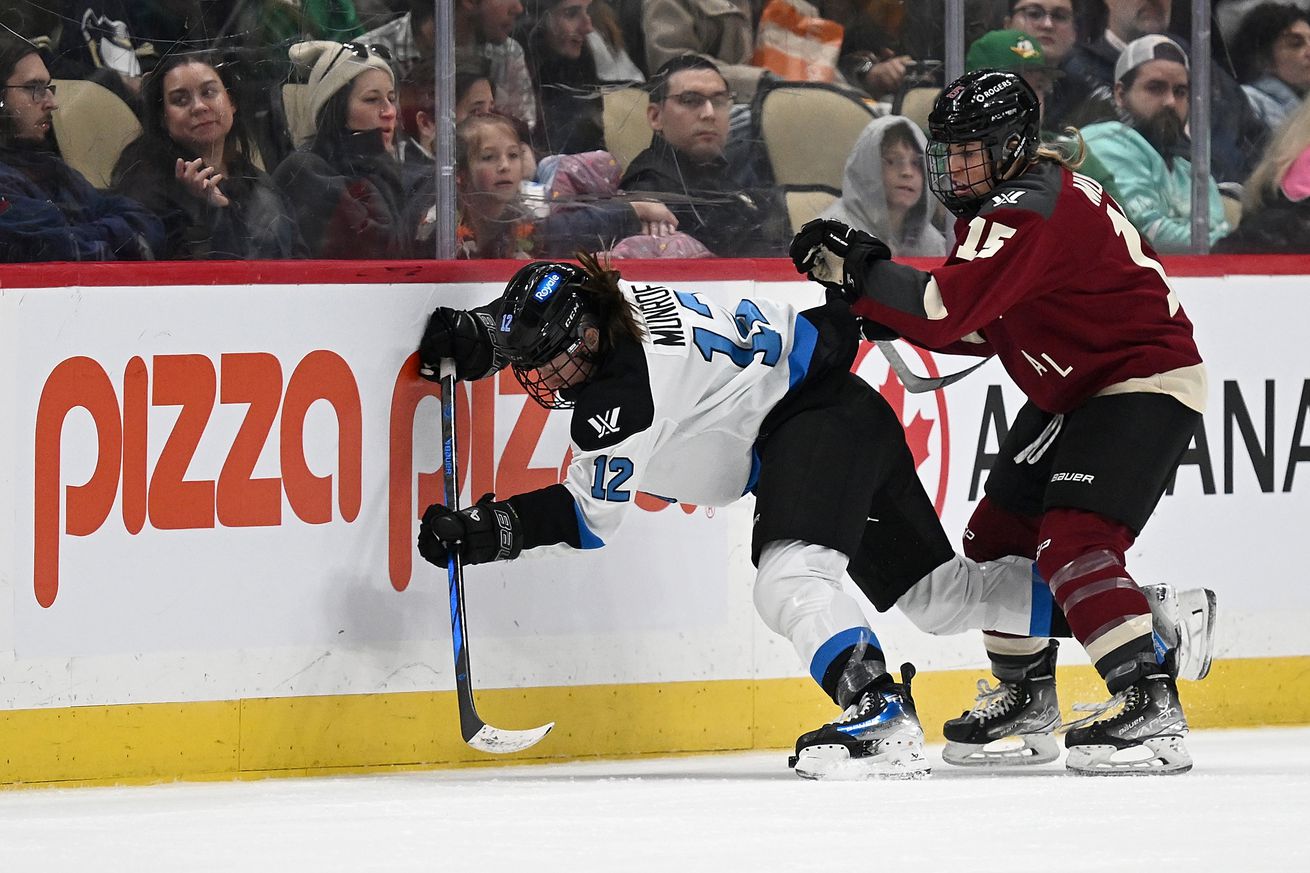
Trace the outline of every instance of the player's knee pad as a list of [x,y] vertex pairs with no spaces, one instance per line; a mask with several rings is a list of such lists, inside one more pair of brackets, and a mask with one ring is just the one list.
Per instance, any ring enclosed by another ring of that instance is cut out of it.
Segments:
[[848,562],[847,556],[829,548],[794,540],[773,540],[763,546],[759,559],[753,597],[757,611],[768,627],[778,634],[789,635],[789,627],[798,617],[827,609],[836,597],[846,597],[841,591],[841,579]]

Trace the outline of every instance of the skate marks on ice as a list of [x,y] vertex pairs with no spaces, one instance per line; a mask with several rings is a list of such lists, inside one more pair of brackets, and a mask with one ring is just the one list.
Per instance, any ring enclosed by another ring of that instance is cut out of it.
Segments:
[[921,781],[817,782],[799,779],[785,766],[788,750],[663,758],[486,767],[367,776],[90,789],[37,789],[0,792],[0,869],[8,873],[137,873],[149,869],[199,873],[356,873],[377,870],[399,873],[466,870],[547,873],[664,873],[812,871],[842,864],[851,851],[876,853],[878,866],[899,871],[1013,870],[1010,846],[1060,872],[1166,868],[1189,872],[1310,869],[1310,843],[1303,838],[1310,812],[1310,727],[1235,731],[1195,731],[1187,738],[1197,765],[1191,773],[1170,778],[1090,779],[1067,774],[1060,761],[1012,772],[942,767],[939,746],[928,747],[934,775]]

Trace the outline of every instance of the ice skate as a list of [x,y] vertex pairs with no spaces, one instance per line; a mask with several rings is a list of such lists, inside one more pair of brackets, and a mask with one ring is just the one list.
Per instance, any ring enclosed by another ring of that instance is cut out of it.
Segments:
[[1217,599],[1213,590],[1202,588],[1178,590],[1167,584],[1141,586],[1151,608],[1158,658],[1175,678],[1195,681],[1204,679],[1210,670],[1214,652],[1217,611]]
[[961,766],[1021,766],[1047,763],[1058,758],[1061,750],[1053,734],[1061,722],[1055,683],[1055,665],[1058,642],[1053,639],[1024,677],[1016,682],[999,681],[994,688],[985,679],[978,682],[979,692],[972,710],[946,722],[943,730],[947,741],[942,758],[948,763]]
[[919,722],[909,686],[916,670],[908,662],[901,669],[902,683],[896,684],[887,673],[864,690],[840,718],[800,737],[789,763],[802,778],[832,780],[856,780],[882,778],[916,779],[929,776],[930,768],[924,753],[924,735]]
[[[1175,681],[1171,675],[1158,673],[1139,680],[1105,704],[1075,705],[1074,710],[1089,711],[1090,715],[1066,727],[1066,767],[1075,773],[1089,775],[1179,774],[1191,770],[1192,760],[1182,740],[1189,730],[1179,699]],[[1098,720],[1117,706],[1120,710],[1110,717]]]

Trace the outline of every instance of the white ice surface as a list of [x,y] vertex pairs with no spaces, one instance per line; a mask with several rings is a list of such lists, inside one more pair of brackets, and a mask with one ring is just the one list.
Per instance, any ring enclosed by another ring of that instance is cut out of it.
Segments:
[[1191,774],[1173,777],[1083,778],[1068,775],[1058,763],[1017,773],[993,774],[948,767],[933,749],[933,777],[921,782],[814,783],[796,779],[785,766],[785,751],[489,768],[373,776],[107,788],[18,790],[0,793],[0,871],[7,873],[208,873],[368,871],[489,871],[590,873],[594,871],[747,871],[875,871],[881,873],[912,871],[1097,871],[1310,871],[1310,728],[1193,732],[1188,742],[1197,764]]

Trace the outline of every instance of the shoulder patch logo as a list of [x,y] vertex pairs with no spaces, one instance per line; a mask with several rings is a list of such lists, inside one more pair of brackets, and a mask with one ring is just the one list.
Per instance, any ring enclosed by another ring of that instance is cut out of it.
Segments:
[[595,429],[598,437],[603,437],[618,432],[618,420],[621,407],[616,407],[604,413],[592,416],[587,422]]
[[992,205],[995,207],[1016,205],[1019,198],[1028,192],[1021,190],[1003,192],[998,194],[992,198]]

